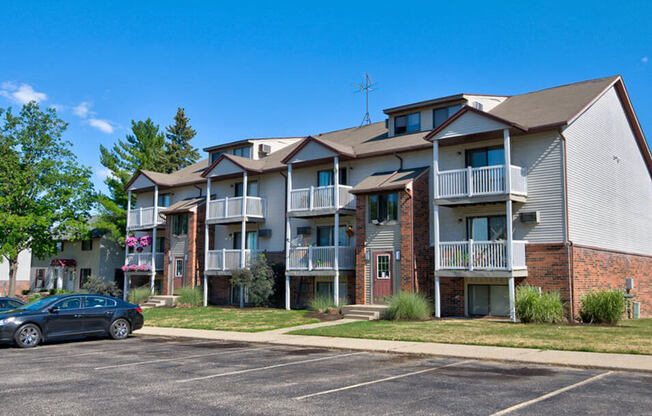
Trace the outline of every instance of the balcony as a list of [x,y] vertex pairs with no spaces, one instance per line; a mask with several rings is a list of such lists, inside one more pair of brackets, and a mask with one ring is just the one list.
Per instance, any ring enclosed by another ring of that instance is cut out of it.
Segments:
[[[335,246],[324,246],[320,247],[314,246],[307,247],[294,247],[290,249],[289,258],[288,270],[293,271],[335,271]],[[338,264],[340,270],[355,270],[355,247],[338,247]]]
[[[126,264],[129,268],[126,270],[129,272],[141,273],[145,273],[149,274],[152,269],[152,253],[131,253],[127,255],[127,260]],[[164,253],[156,253],[154,259],[156,263],[156,271],[161,271],[164,267],[164,259],[165,261]]]
[[527,173],[525,168],[510,165],[511,181],[511,188],[506,190],[505,169],[504,165],[491,166],[440,171],[438,175],[438,193],[436,197],[438,204],[444,205],[461,203],[484,202],[491,202],[505,200],[510,198],[524,203],[527,195]]
[[[242,250],[238,249],[223,249],[219,250],[209,250],[207,254],[206,265],[206,271],[211,272],[229,272],[233,270],[241,268],[241,260]],[[263,251],[246,249],[244,250],[245,260],[245,267],[249,267],[259,254],[263,254]]]
[[247,196],[245,210],[243,217],[243,197],[227,197],[222,199],[212,200],[209,203],[207,222],[212,224],[241,222],[243,218],[247,221],[258,222],[264,221],[266,208],[266,202],[264,198],[251,196]]
[[161,215],[161,211],[165,209],[165,207],[158,207],[155,216],[155,207],[141,207],[129,211],[128,225],[127,230],[137,230],[153,228],[159,225],[165,224],[165,219]]
[[305,217],[334,214],[336,211],[343,210],[353,213],[356,208],[355,196],[349,193],[353,186],[338,185],[337,190],[339,198],[339,203],[336,208],[335,199],[336,186],[334,185],[316,187],[312,186],[308,188],[292,189],[290,196],[290,205],[288,208],[289,215],[295,217]]
[[526,241],[516,240],[512,242],[512,267],[508,269],[507,256],[507,241],[470,241],[443,242],[439,243],[439,270],[493,271],[526,270],[526,256],[525,251]]

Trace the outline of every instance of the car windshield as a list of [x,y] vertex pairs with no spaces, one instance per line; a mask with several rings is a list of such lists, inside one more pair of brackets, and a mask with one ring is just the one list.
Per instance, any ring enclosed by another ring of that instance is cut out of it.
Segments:
[[25,305],[24,305],[19,308],[23,310],[34,311],[40,310],[59,299],[55,297],[52,297],[48,298],[43,298],[32,303]]

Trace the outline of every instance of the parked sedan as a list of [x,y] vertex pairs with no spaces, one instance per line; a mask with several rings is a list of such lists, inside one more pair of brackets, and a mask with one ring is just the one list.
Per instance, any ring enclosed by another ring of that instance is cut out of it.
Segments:
[[21,348],[29,348],[37,346],[41,341],[73,336],[86,335],[108,335],[114,339],[121,340],[127,338],[132,331],[142,328],[144,322],[141,307],[115,298],[101,295],[79,294],[67,294],[44,298],[35,302],[10,311],[0,312],[0,342],[13,342]]
[[5,297],[0,297],[0,312],[10,310],[16,309],[24,305],[24,302],[21,301],[17,299]]

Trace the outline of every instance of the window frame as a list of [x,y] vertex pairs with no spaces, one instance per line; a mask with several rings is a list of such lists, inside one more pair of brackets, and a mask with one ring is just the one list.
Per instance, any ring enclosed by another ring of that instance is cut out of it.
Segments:
[[[487,218],[487,230],[488,241],[506,241],[507,235],[506,219],[505,215],[477,215],[475,216],[466,216],[466,231],[467,241],[471,239],[473,235],[473,220],[480,218]],[[503,227],[504,238],[492,239],[491,232],[491,218],[501,218],[504,222],[504,229]]]
[[[171,204],[171,193],[164,193],[158,195],[157,206],[160,207],[169,207]],[[160,203],[163,199],[164,203]]]
[[[247,159],[251,159],[252,149],[251,150],[252,145],[248,145],[246,146],[242,146],[234,148],[233,148],[231,153],[235,156],[237,156],[242,157]],[[248,155],[244,156],[244,152],[245,148],[247,154]]]
[[[398,192],[387,192],[383,193],[373,194],[369,195],[369,222],[373,223],[374,220],[378,223],[388,223],[394,221],[398,221],[399,217],[399,212]],[[374,210],[373,206],[375,206],[375,213]]]
[[[250,181],[248,182],[247,191],[247,196],[258,197],[259,195],[259,187],[258,189],[259,184],[257,180],[253,180],[255,181]],[[242,181],[234,183],[234,197],[242,197],[243,191],[243,182]],[[252,188],[251,185],[252,185],[255,184],[256,188],[256,193],[254,196],[251,192]]]
[[[484,152],[486,155],[486,164],[481,166],[474,166],[477,168],[481,167],[494,166],[499,166],[504,165],[504,147],[501,145],[497,145],[495,146],[490,146],[477,148],[473,148],[465,149],[465,167],[472,167],[472,155],[475,153]],[[503,150],[503,159],[502,163],[496,164],[489,164],[489,151],[493,150]]]
[[[75,310],[84,308],[83,307],[83,301],[81,296],[76,296],[74,297],[67,298],[59,301],[52,306],[54,308],[59,308],[59,310],[64,311]],[[79,302],[79,306],[78,308],[74,308],[62,309],[60,305],[65,302],[73,300],[78,298]]]
[[[187,235],[188,231],[188,214],[175,214],[173,217],[173,222],[172,233],[178,236]],[[179,233],[176,231],[182,231]]]
[[[79,271],[79,281],[81,287],[85,282],[92,274],[92,269],[90,268],[80,268]],[[88,275],[86,276],[84,276],[84,272],[85,272],[88,271]]]
[[[387,253],[377,253],[376,256],[375,278],[378,280],[387,280],[391,279],[392,275],[391,268],[391,254]],[[380,265],[379,261],[382,257],[387,259],[386,267],[387,265],[387,276],[381,276],[379,272],[381,271],[379,265]]]
[[[330,186],[334,185],[334,169],[323,169],[317,171],[316,176],[316,183],[317,187],[324,186]],[[342,166],[339,170],[339,185],[347,185],[348,179],[347,168]],[[320,178],[320,174],[324,172],[330,172],[330,183],[327,185],[319,185]]]
[[92,238],[90,238],[81,241],[81,251],[92,251],[93,249],[93,242]]
[[[454,104],[456,105],[451,105],[435,108],[434,107],[432,115],[433,123],[433,129],[437,128],[447,121],[450,117],[462,108],[462,104]],[[437,123],[437,118],[436,113],[439,111],[446,111],[446,117],[439,123]]]
[[[174,277],[177,278],[182,278],[184,275],[185,262],[183,258],[179,257],[174,259]],[[181,267],[179,267],[179,264],[181,264]]]
[[[398,135],[411,133],[421,131],[421,112],[413,112],[412,113],[404,114],[394,117],[394,135]],[[415,124],[410,124],[410,116],[418,118]],[[405,125],[403,126],[397,126],[397,122],[400,118],[400,120],[405,120]],[[397,127],[401,128],[400,132]]]

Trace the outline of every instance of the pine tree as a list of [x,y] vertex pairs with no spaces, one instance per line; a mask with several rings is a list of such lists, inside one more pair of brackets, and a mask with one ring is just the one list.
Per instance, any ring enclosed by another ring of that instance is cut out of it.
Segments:
[[191,145],[190,140],[195,137],[196,131],[189,125],[190,119],[186,116],[184,108],[178,108],[174,119],[174,123],[166,128],[166,151],[168,159],[167,163],[166,172],[170,173],[186,167],[196,162],[200,156],[197,149]]

